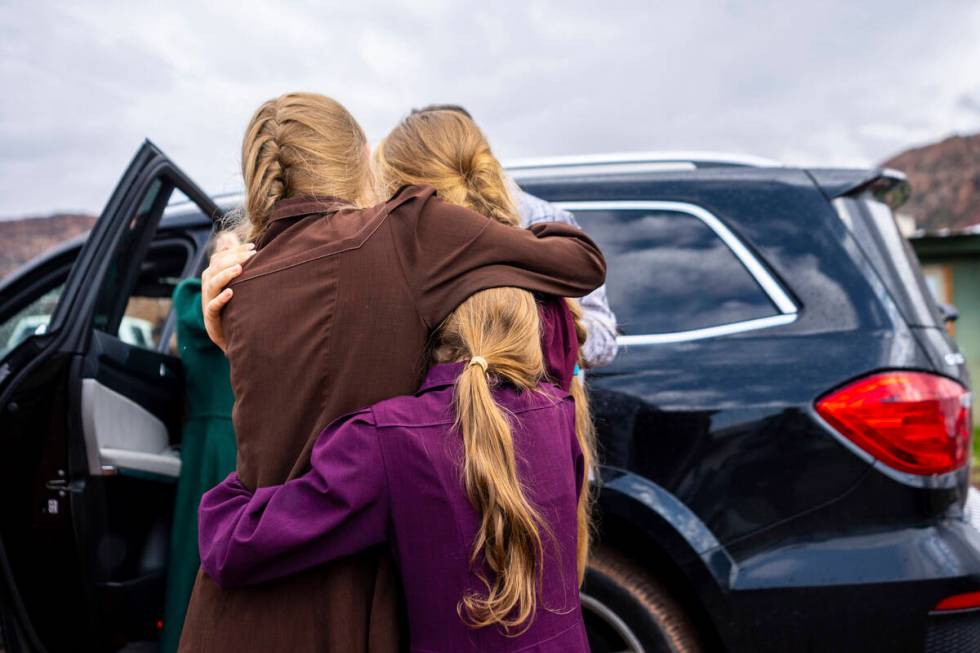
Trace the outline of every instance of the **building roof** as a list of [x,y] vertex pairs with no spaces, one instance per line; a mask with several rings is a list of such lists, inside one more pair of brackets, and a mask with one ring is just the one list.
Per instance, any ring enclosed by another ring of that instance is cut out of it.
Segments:
[[952,238],[961,237],[980,236],[980,222],[979,223],[960,228],[921,229],[916,229],[909,237],[913,239],[938,238]]

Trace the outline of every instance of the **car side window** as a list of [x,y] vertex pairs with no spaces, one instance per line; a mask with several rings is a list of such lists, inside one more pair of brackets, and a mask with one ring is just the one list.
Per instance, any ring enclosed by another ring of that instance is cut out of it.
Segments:
[[46,291],[0,324],[0,359],[22,342],[32,335],[44,333],[47,327],[64,287],[64,282]]
[[[159,216],[172,191],[157,179],[152,184],[139,208],[129,222],[111,259],[96,302],[93,320],[93,328],[114,335],[127,344],[151,350],[160,350],[164,336],[164,329],[171,311],[171,294],[185,272],[192,251],[189,245],[178,239],[147,241],[154,236],[155,228],[148,228],[146,221]],[[138,257],[139,265],[133,265]]]
[[152,350],[160,350],[166,324],[172,308],[172,295],[186,268],[190,254],[190,247],[181,240],[168,240],[154,243],[141,265],[135,286],[129,298],[117,331],[118,338],[128,344]]
[[577,207],[575,214],[583,228],[600,246],[607,260],[607,290],[611,306],[625,335],[639,335],[673,333],[729,324],[777,315],[779,311],[756,281],[718,234],[697,216],[680,211],[654,210],[583,210]]

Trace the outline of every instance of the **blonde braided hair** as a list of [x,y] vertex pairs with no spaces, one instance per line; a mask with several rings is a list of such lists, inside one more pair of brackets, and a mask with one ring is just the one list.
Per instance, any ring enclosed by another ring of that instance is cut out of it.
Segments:
[[343,106],[329,97],[312,93],[290,93],[264,102],[249,121],[242,144],[242,170],[245,189],[244,218],[247,222],[246,239],[256,241],[266,230],[275,205],[281,199],[301,195],[333,196],[358,207],[369,203],[370,172],[366,138],[359,124]]

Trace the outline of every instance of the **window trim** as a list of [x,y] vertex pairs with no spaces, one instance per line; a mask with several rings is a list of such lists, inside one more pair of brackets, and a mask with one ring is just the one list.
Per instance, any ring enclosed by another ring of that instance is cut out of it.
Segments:
[[717,216],[700,206],[684,202],[651,201],[577,201],[555,202],[557,206],[572,212],[597,211],[660,211],[686,214],[701,221],[724,243],[768,297],[778,312],[771,316],[717,325],[684,331],[618,336],[617,343],[621,345],[655,345],[700,340],[789,324],[797,320],[799,308],[782,286],[744,244]]

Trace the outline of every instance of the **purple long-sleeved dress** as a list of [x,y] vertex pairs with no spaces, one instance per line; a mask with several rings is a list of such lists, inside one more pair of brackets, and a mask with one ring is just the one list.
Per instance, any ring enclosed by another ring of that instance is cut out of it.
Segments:
[[[495,651],[560,652],[589,651],[578,596],[576,564],[576,511],[584,464],[575,436],[574,401],[558,385],[542,384],[539,392],[520,392],[504,384],[493,389],[494,399],[514,415],[514,440],[520,477],[553,537],[543,532],[545,554],[538,610],[528,631],[516,637],[505,637],[498,628],[473,629],[462,623],[456,608],[464,593],[485,590],[468,563],[480,518],[467,499],[461,481],[462,443],[453,430],[453,385],[462,368],[462,363],[433,365],[417,394],[389,399],[335,421],[318,438],[312,452],[310,472],[285,484],[259,488],[252,494],[233,474],[203,497],[199,532],[202,567],[219,585],[230,587],[280,578],[387,541],[400,568],[408,612],[412,652]],[[555,311],[543,311],[543,344],[548,367],[561,385],[567,387],[574,358],[567,314],[555,319]]]

